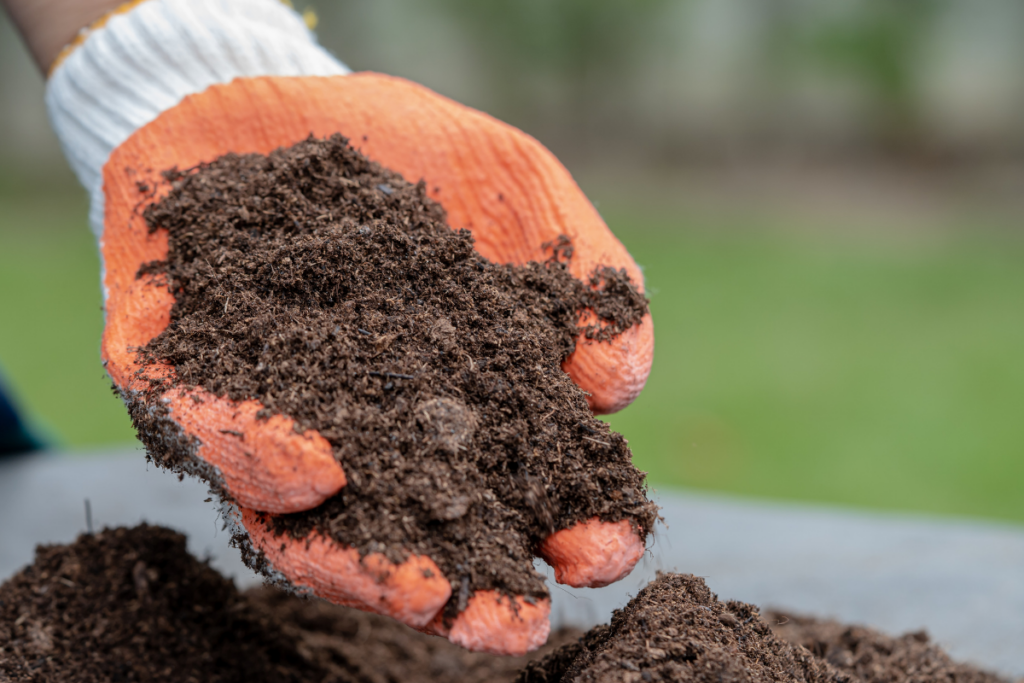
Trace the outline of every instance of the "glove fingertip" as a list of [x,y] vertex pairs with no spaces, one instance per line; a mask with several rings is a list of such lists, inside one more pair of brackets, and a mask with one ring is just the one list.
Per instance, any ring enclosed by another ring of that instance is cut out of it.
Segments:
[[297,540],[286,533],[277,535],[269,529],[261,514],[247,508],[239,508],[240,518],[254,550],[261,552],[273,570],[283,576],[291,583],[333,603],[352,607],[392,617],[414,628],[424,629],[432,621],[451,596],[451,584],[432,560],[423,556],[412,555],[401,564],[394,564],[381,554],[375,553],[362,557],[355,548],[344,546],[316,532]]
[[199,440],[196,456],[217,469],[229,494],[242,506],[272,513],[289,513],[314,508],[346,485],[346,478],[329,442],[314,430],[296,434],[294,420],[281,415],[261,418],[262,404],[252,400],[236,403],[201,390],[174,389],[167,396],[171,416],[187,434]]
[[640,394],[649,376],[653,360],[654,344],[653,323],[649,312],[639,323],[606,342],[602,342],[580,339],[575,350],[563,363],[562,368],[578,386],[590,395],[586,398],[594,414],[607,414],[616,412],[628,406]]
[[513,598],[493,590],[478,591],[470,598],[466,608],[455,620],[447,636],[450,642],[472,651],[503,655],[518,656],[537,649],[546,643],[550,630],[550,600],[519,597]]
[[540,556],[554,569],[556,582],[575,587],[602,587],[622,579],[630,573],[645,551],[644,541],[627,519],[612,523],[593,518],[556,532],[547,538],[539,548]]

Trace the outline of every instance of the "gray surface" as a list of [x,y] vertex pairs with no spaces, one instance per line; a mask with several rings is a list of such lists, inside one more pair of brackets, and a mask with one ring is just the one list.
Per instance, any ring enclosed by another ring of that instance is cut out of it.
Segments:
[[[622,605],[659,570],[679,570],[703,576],[721,598],[730,598],[871,625],[893,634],[924,627],[955,656],[1014,677],[1024,677],[1024,528],[992,523],[848,511],[824,507],[770,503],[677,491],[656,496],[671,528],[659,530],[653,547],[633,575],[616,585],[596,590],[568,590],[552,584],[554,623],[587,626],[607,619],[612,609]],[[0,463],[0,577],[6,577],[30,561],[36,542],[68,542],[85,529],[84,498],[91,501],[95,526],[134,524],[143,520],[176,528],[188,534],[190,551],[212,557],[212,564],[244,585],[259,581],[239,561],[217,519],[217,513],[203,485],[148,467],[140,451],[79,458],[41,456]]]
[[677,491],[656,497],[671,528],[658,534],[653,549],[634,573],[620,583],[597,591],[552,589],[557,618],[572,622],[590,614],[605,620],[612,609],[628,601],[659,570],[678,570],[702,576],[720,597],[868,625],[893,635],[923,628],[955,657],[1015,677],[1024,677],[1024,527],[981,522],[850,511],[817,506],[770,503]]
[[213,566],[242,585],[258,583],[259,579],[241,563],[237,551],[228,546],[229,536],[222,528],[214,502],[203,502],[210,496],[204,484],[187,478],[179,482],[176,476],[148,464],[141,449],[73,457],[44,454],[0,462],[0,536],[0,577],[5,578],[33,560],[34,546],[40,543],[67,543],[86,530],[85,499],[90,501],[94,530],[109,526],[134,525],[143,521],[171,527],[187,534],[189,551],[199,557],[210,558]]

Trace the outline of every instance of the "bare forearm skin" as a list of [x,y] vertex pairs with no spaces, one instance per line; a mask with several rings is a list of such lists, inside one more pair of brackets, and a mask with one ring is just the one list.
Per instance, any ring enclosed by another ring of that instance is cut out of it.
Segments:
[[121,5],[125,0],[1,0],[26,43],[37,65],[45,74],[64,46],[71,42],[82,28],[88,26]]

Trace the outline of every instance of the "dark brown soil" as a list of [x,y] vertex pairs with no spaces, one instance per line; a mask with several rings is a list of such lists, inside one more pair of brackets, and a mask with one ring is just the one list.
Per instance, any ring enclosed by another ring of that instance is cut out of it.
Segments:
[[240,594],[231,582],[185,552],[185,537],[166,529],[144,525],[131,529],[120,528],[82,536],[72,545],[39,547],[35,563],[0,586],[0,681],[25,682],[96,683],[114,681],[185,682],[417,683],[511,681],[528,659],[578,637],[580,632],[564,631],[552,635],[550,643],[532,656],[515,658],[469,653],[443,639],[420,634],[391,619],[289,595],[267,587]]
[[587,681],[660,681],[822,683],[1009,683],[1001,678],[953,661],[920,632],[893,639],[868,629],[774,613],[762,620],[753,606],[736,602],[720,603],[698,577],[665,574],[638,594],[612,621],[585,634],[568,629],[556,632],[541,650],[526,657],[509,658],[464,651],[445,640],[416,632],[391,619],[263,588],[239,593],[231,582],[186,552],[184,537],[168,529],[143,525],[82,536],[71,545],[39,547],[35,563],[0,585],[0,682],[184,681],[238,682],[289,681],[316,683],[502,683],[517,678],[520,683]]
[[1005,679],[966,665],[955,664],[921,632],[893,639],[867,629],[773,614],[762,620],[755,606],[735,601],[720,602],[699,577],[665,573],[642,590],[624,609],[616,611],[610,624],[594,628],[580,639],[527,666],[517,679],[519,683],[592,683],[668,681],[702,683],[790,682],[797,683],[1008,683]]
[[812,683],[846,683],[846,678],[802,648],[796,648],[777,638],[759,617],[756,607],[738,602],[721,603],[700,578],[690,575],[664,574],[646,587],[623,609],[615,612],[610,624],[593,628],[577,643],[564,647],[541,661],[527,666],[518,679],[523,682],[609,682],[691,681],[695,683],[726,683],[745,681],[788,681]]
[[830,620],[820,620],[778,612],[768,612],[764,618],[775,634],[789,642],[802,646],[854,680],[863,683],[999,683],[1000,678],[971,666],[955,662],[922,631],[891,637],[865,627],[844,625]]
[[[595,515],[607,521],[629,520],[645,535],[656,519],[656,507],[647,500],[643,473],[634,468],[626,441],[590,414],[584,394],[559,367],[580,333],[602,342],[639,322],[648,306],[623,271],[599,268],[586,284],[570,276],[565,264],[573,249],[565,239],[549,246],[550,260],[518,267],[494,264],[475,253],[470,232],[449,230],[442,208],[427,197],[423,184],[413,185],[362,156],[338,135],[327,140],[311,139],[268,155],[228,156],[187,172],[168,172],[171,194],[144,212],[151,228],[169,231],[169,262],[146,265],[138,276],[166,280],[176,299],[170,326],[140,353],[175,365],[179,382],[237,400],[257,398],[269,414],[282,413],[329,439],[349,481],[339,494],[312,511],[274,518],[273,528],[302,536],[317,528],[364,553],[381,552],[398,562],[412,552],[430,556],[453,583],[451,611],[461,610],[472,591],[491,588],[528,596],[547,595],[543,580],[531,567],[536,545],[551,532]],[[138,403],[131,412],[154,461],[190,471],[190,443]],[[595,310],[600,322],[582,329],[576,325],[585,309]],[[151,406],[164,386],[155,386],[145,405]]]
[[144,526],[131,529],[116,529],[93,535],[82,535],[73,545],[39,547],[35,563],[10,579],[0,589],[0,681],[137,681],[156,680],[236,681],[304,681],[316,669],[297,654],[295,645],[241,598],[230,582],[186,553],[184,537],[166,529]]
[[[405,683],[511,683],[527,663],[579,638],[583,633],[576,629],[563,629],[552,633],[547,644],[537,651],[526,656],[508,657],[469,652],[443,639],[419,633],[389,618],[337,606],[318,600],[304,600],[271,588],[261,588],[246,592],[243,597],[262,612],[277,619],[283,633],[301,643],[298,650],[323,670],[335,675],[341,680]],[[342,672],[350,672],[347,679]]]

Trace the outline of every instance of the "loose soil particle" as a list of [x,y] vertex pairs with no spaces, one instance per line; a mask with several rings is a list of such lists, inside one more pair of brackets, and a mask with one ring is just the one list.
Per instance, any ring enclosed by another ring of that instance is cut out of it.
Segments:
[[[584,394],[559,367],[581,334],[602,344],[640,321],[648,306],[624,272],[602,266],[584,283],[569,275],[572,245],[564,238],[548,246],[549,260],[516,267],[491,263],[474,251],[470,232],[447,227],[443,210],[417,185],[370,161],[336,136],[326,140],[311,139],[267,155],[229,155],[194,169],[165,173],[173,189],[143,213],[151,229],[169,231],[169,261],[145,265],[138,275],[165,281],[176,298],[169,327],[140,352],[144,358],[174,364],[178,382],[237,400],[258,399],[267,415],[282,413],[329,439],[349,481],[340,493],[312,511],[272,518],[273,529],[301,537],[317,529],[365,554],[378,551],[399,562],[411,552],[431,557],[453,584],[449,615],[461,610],[474,591],[488,588],[525,596],[547,596],[543,578],[531,568],[536,545],[551,532],[595,516],[607,521],[630,520],[644,536],[656,520],[656,507],[647,500],[643,473],[635,469],[625,440],[591,415]],[[167,386],[155,383],[145,403],[126,397],[143,441],[155,462],[195,473],[194,444],[150,409]],[[577,325],[588,308],[599,318],[585,327]]]

